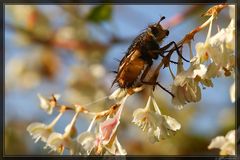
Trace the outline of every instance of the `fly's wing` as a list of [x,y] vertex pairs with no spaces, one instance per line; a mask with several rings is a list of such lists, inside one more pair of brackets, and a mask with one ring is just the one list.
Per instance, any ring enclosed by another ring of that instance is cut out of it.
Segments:
[[141,34],[134,39],[132,44],[130,45],[126,54],[122,59],[120,62],[119,67],[117,73],[117,75],[112,84],[111,87],[116,83],[119,77],[119,76],[124,69],[129,63],[131,58],[134,54],[136,50],[136,48],[140,43],[141,45],[141,39],[143,39],[143,38],[146,34],[146,32],[142,32]]
[[111,87],[116,83],[119,77],[119,76],[127,65],[129,64],[130,60],[134,53],[134,52],[133,50],[130,54],[126,54],[122,59],[120,62],[117,73],[116,77],[112,83]]

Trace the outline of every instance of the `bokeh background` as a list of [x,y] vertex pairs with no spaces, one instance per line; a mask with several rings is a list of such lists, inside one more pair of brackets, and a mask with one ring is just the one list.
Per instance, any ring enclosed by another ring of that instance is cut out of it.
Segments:
[[[110,94],[116,87],[110,88],[115,75],[111,71],[117,70],[118,62],[114,59],[121,59],[134,38],[150,24],[158,21],[160,16],[165,16],[164,26],[170,29],[170,34],[165,40],[163,45],[173,40],[177,42],[183,38],[185,34],[204,22],[208,18],[199,16],[212,6],[210,5],[5,5],[5,135],[5,155],[47,155],[49,151],[43,149],[43,142],[34,143],[26,128],[31,122],[38,122],[49,123],[57,114],[49,115],[39,108],[39,100],[36,93],[40,93],[45,96],[49,96],[53,93],[58,93],[62,95],[60,101],[64,104],[88,104]],[[171,103],[171,97],[159,88],[154,92],[162,112],[175,118],[181,123],[182,129],[173,137],[151,145],[147,137],[138,127],[131,123],[133,111],[139,107],[144,107],[147,98],[143,91],[129,98],[125,107],[118,135],[121,143],[130,155],[217,155],[219,150],[208,150],[207,147],[213,137],[226,134],[229,130],[235,128],[235,112],[234,103],[230,102],[229,89],[235,79],[233,77],[217,78],[213,80],[214,87],[202,90],[202,100],[198,103],[186,105],[183,110],[177,110]],[[217,32],[217,28],[226,27],[230,21],[228,7],[220,13],[213,26],[213,34]],[[72,111],[64,115],[55,128],[58,132],[62,132],[73,116]],[[159,80],[166,88],[170,88],[171,77],[168,70],[161,70]],[[85,116],[80,116],[77,123],[78,133],[85,131],[88,127],[90,119]],[[107,108],[108,100],[104,100],[87,106],[88,110],[99,111]],[[193,49],[197,41],[205,41],[208,29],[196,34],[193,44]],[[187,49],[185,57],[189,58]],[[177,68],[173,64],[172,69]]]

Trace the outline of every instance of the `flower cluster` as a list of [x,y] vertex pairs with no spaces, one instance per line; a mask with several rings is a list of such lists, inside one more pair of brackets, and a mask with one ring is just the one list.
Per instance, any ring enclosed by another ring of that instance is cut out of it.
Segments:
[[[50,148],[50,152],[53,151],[57,152],[61,154],[63,153],[65,149],[68,149],[70,154],[75,155],[88,155],[92,154],[97,155],[114,154],[125,155],[126,151],[122,147],[117,137],[116,131],[120,123],[121,114],[126,100],[128,96],[127,94],[123,97],[121,99],[118,103],[114,105],[108,110],[97,113],[88,111],[80,105],[74,105],[74,107],[70,107],[63,105],[58,105],[57,101],[61,95],[54,94],[48,99],[39,94],[38,96],[40,100],[40,106],[43,110],[49,114],[52,114],[54,108],[60,108],[59,113],[53,121],[48,125],[43,123],[37,122],[32,123],[27,127],[27,131],[32,135],[36,142],[40,140],[46,143],[45,148]],[[67,110],[74,110],[75,114],[70,123],[66,126],[63,134],[54,131],[54,127],[60,118]],[[88,114],[94,116],[91,123],[86,131],[77,135],[76,122],[80,113]],[[102,122],[96,122],[96,120],[106,117],[106,119]],[[94,126],[95,121],[97,124],[94,132],[92,131]]]
[[[188,42],[190,51],[190,56],[191,60],[190,63],[190,67],[186,70],[183,69],[182,60],[179,56],[179,61],[177,70],[177,74],[174,78],[172,86],[172,92],[175,96],[172,100],[173,104],[179,108],[181,108],[186,104],[192,102],[198,102],[201,98],[201,89],[199,86],[199,84],[206,87],[213,87],[212,78],[219,77],[223,75],[228,76],[234,74],[235,60],[235,20],[232,11],[234,14],[234,6],[230,6],[230,17],[231,19],[229,25],[225,28],[223,28],[216,33],[216,34],[211,36],[212,26],[213,21],[216,16],[215,14],[212,14],[208,21],[209,23],[209,29],[207,37],[205,42],[198,42],[196,45],[196,56],[193,57],[192,50],[190,41]],[[230,97],[234,97],[233,95]]]
[[149,96],[148,101],[145,107],[146,108],[139,108],[134,111],[133,116],[134,117],[132,122],[136,124],[138,126],[144,131],[147,132],[147,136],[148,134],[150,140],[152,143],[161,141],[160,140],[160,139],[164,139],[172,135],[178,130],[182,127],[181,126],[180,123],[175,120],[175,119],[171,117],[166,115],[162,115],[158,105],[157,104],[153,96]]

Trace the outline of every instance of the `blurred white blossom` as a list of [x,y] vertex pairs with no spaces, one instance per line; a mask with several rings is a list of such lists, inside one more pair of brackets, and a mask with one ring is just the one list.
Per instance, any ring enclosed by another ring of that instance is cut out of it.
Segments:
[[55,37],[56,40],[60,41],[62,40],[66,41],[70,41],[76,39],[76,35],[73,27],[67,26],[65,27],[63,27],[59,29]]
[[82,145],[82,146],[84,150],[84,154],[89,155],[90,155],[92,151],[96,146],[96,135],[94,133],[87,131],[82,133],[77,137],[77,142]]
[[51,99],[47,99],[40,94],[38,94],[38,97],[40,101],[40,108],[42,109],[49,114],[52,114],[53,109],[56,105],[56,101],[60,98],[60,95],[58,94],[53,94]]
[[89,69],[90,69],[91,74],[96,78],[99,79],[103,78],[103,77],[106,73],[106,71],[104,67],[103,66],[103,65],[98,64],[94,64],[92,65],[91,65]]
[[30,123],[32,124],[28,125],[27,130],[30,134],[31,135],[33,136],[33,139],[37,139],[34,141],[37,142],[40,138],[43,142],[47,142],[47,140],[50,134],[52,133],[53,129],[53,128],[63,114],[63,112],[60,112],[56,118],[55,116],[55,119],[48,125],[47,125],[43,123],[38,122]]
[[21,25],[27,25],[28,23],[28,19],[35,10],[36,7],[32,5],[9,5],[5,8],[7,8],[15,19],[16,22]]
[[119,101],[127,95],[127,90],[120,88],[116,89],[109,97],[109,99],[113,99],[114,100]]
[[72,143],[69,149],[69,151],[71,155],[86,155],[85,152],[85,151],[82,145],[78,143],[76,139],[72,139]]
[[48,137],[47,142],[45,147],[47,148],[47,147],[51,148],[51,151],[57,151],[57,152],[62,154],[65,148],[69,148],[67,149],[73,148],[73,146],[75,146],[73,141],[70,137],[56,132],[54,132]]
[[231,19],[235,19],[235,6],[233,5],[228,5],[229,7],[229,15]]
[[231,102],[234,103],[235,101],[236,94],[235,91],[236,93],[235,87],[236,89],[235,75],[235,71],[233,75],[232,73],[232,77],[234,80],[232,84],[229,89],[229,93]]
[[[6,85],[7,89],[9,88],[16,87],[20,87],[27,88],[27,89],[35,87],[39,84],[40,80],[40,76],[38,72],[35,71],[30,69],[32,64],[30,64],[26,62],[30,60],[28,58],[24,59],[17,58],[13,58],[7,62],[6,65],[6,70],[5,74],[7,81],[6,80]],[[15,78],[18,77],[17,79]]]
[[230,91],[230,98],[232,103],[236,102],[235,101],[235,81],[234,81],[230,88],[229,93]]
[[223,136],[218,136],[213,139],[212,140],[208,147],[208,149],[211,149],[216,148],[220,149],[220,155],[235,155],[235,130],[232,130],[228,132],[225,137]]
[[75,135],[77,131],[76,132],[75,125],[76,121],[81,109],[80,107],[76,107],[75,112],[75,114],[70,123],[65,127],[64,134],[62,134],[55,132],[51,133],[47,140],[46,147],[50,147],[52,151],[56,151],[62,154],[65,148],[68,148],[70,151],[70,153],[80,153],[80,149],[82,152],[82,147],[78,147],[76,143],[78,142],[75,140],[73,140],[73,138]]
[[[48,38],[53,35],[52,33],[53,31],[52,26],[51,28],[50,23],[48,17],[40,10],[36,6],[32,5],[8,5],[6,9],[10,11],[10,14],[15,22],[17,27],[20,27],[20,29],[25,29],[31,33],[33,33],[34,36],[42,38]],[[22,37],[19,37],[18,41],[20,42],[25,40],[27,39],[22,39]],[[30,41],[32,39],[28,37]],[[24,35],[26,34],[22,34],[20,35]]]
[[105,151],[104,155],[126,155],[127,153],[125,149],[123,149],[123,148],[118,140],[117,136],[115,136],[112,144],[111,142],[109,145],[105,145],[104,148],[106,149],[106,153]]
[[52,132],[52,128],[45,124],[37,122],[33,123],[31,123],[27,128],[27,130],[30,134],[31,135],[33,136],[33,139],[35,139],[35,144],[40,138],[43,142],[47,142],[47,139]]

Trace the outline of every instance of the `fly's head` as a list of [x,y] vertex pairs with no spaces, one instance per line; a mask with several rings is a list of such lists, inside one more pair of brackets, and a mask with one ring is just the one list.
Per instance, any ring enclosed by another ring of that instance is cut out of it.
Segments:
[[164,15],[163,17],[159,18],[161,19],[156,23],[148,26],[148,33],[154,37],[158,42],[162,42],[162,41],[165,37],[169,35],[169,31],[167,29],[163,29],[163,28],[160,23],[161,21],[165,19]]

